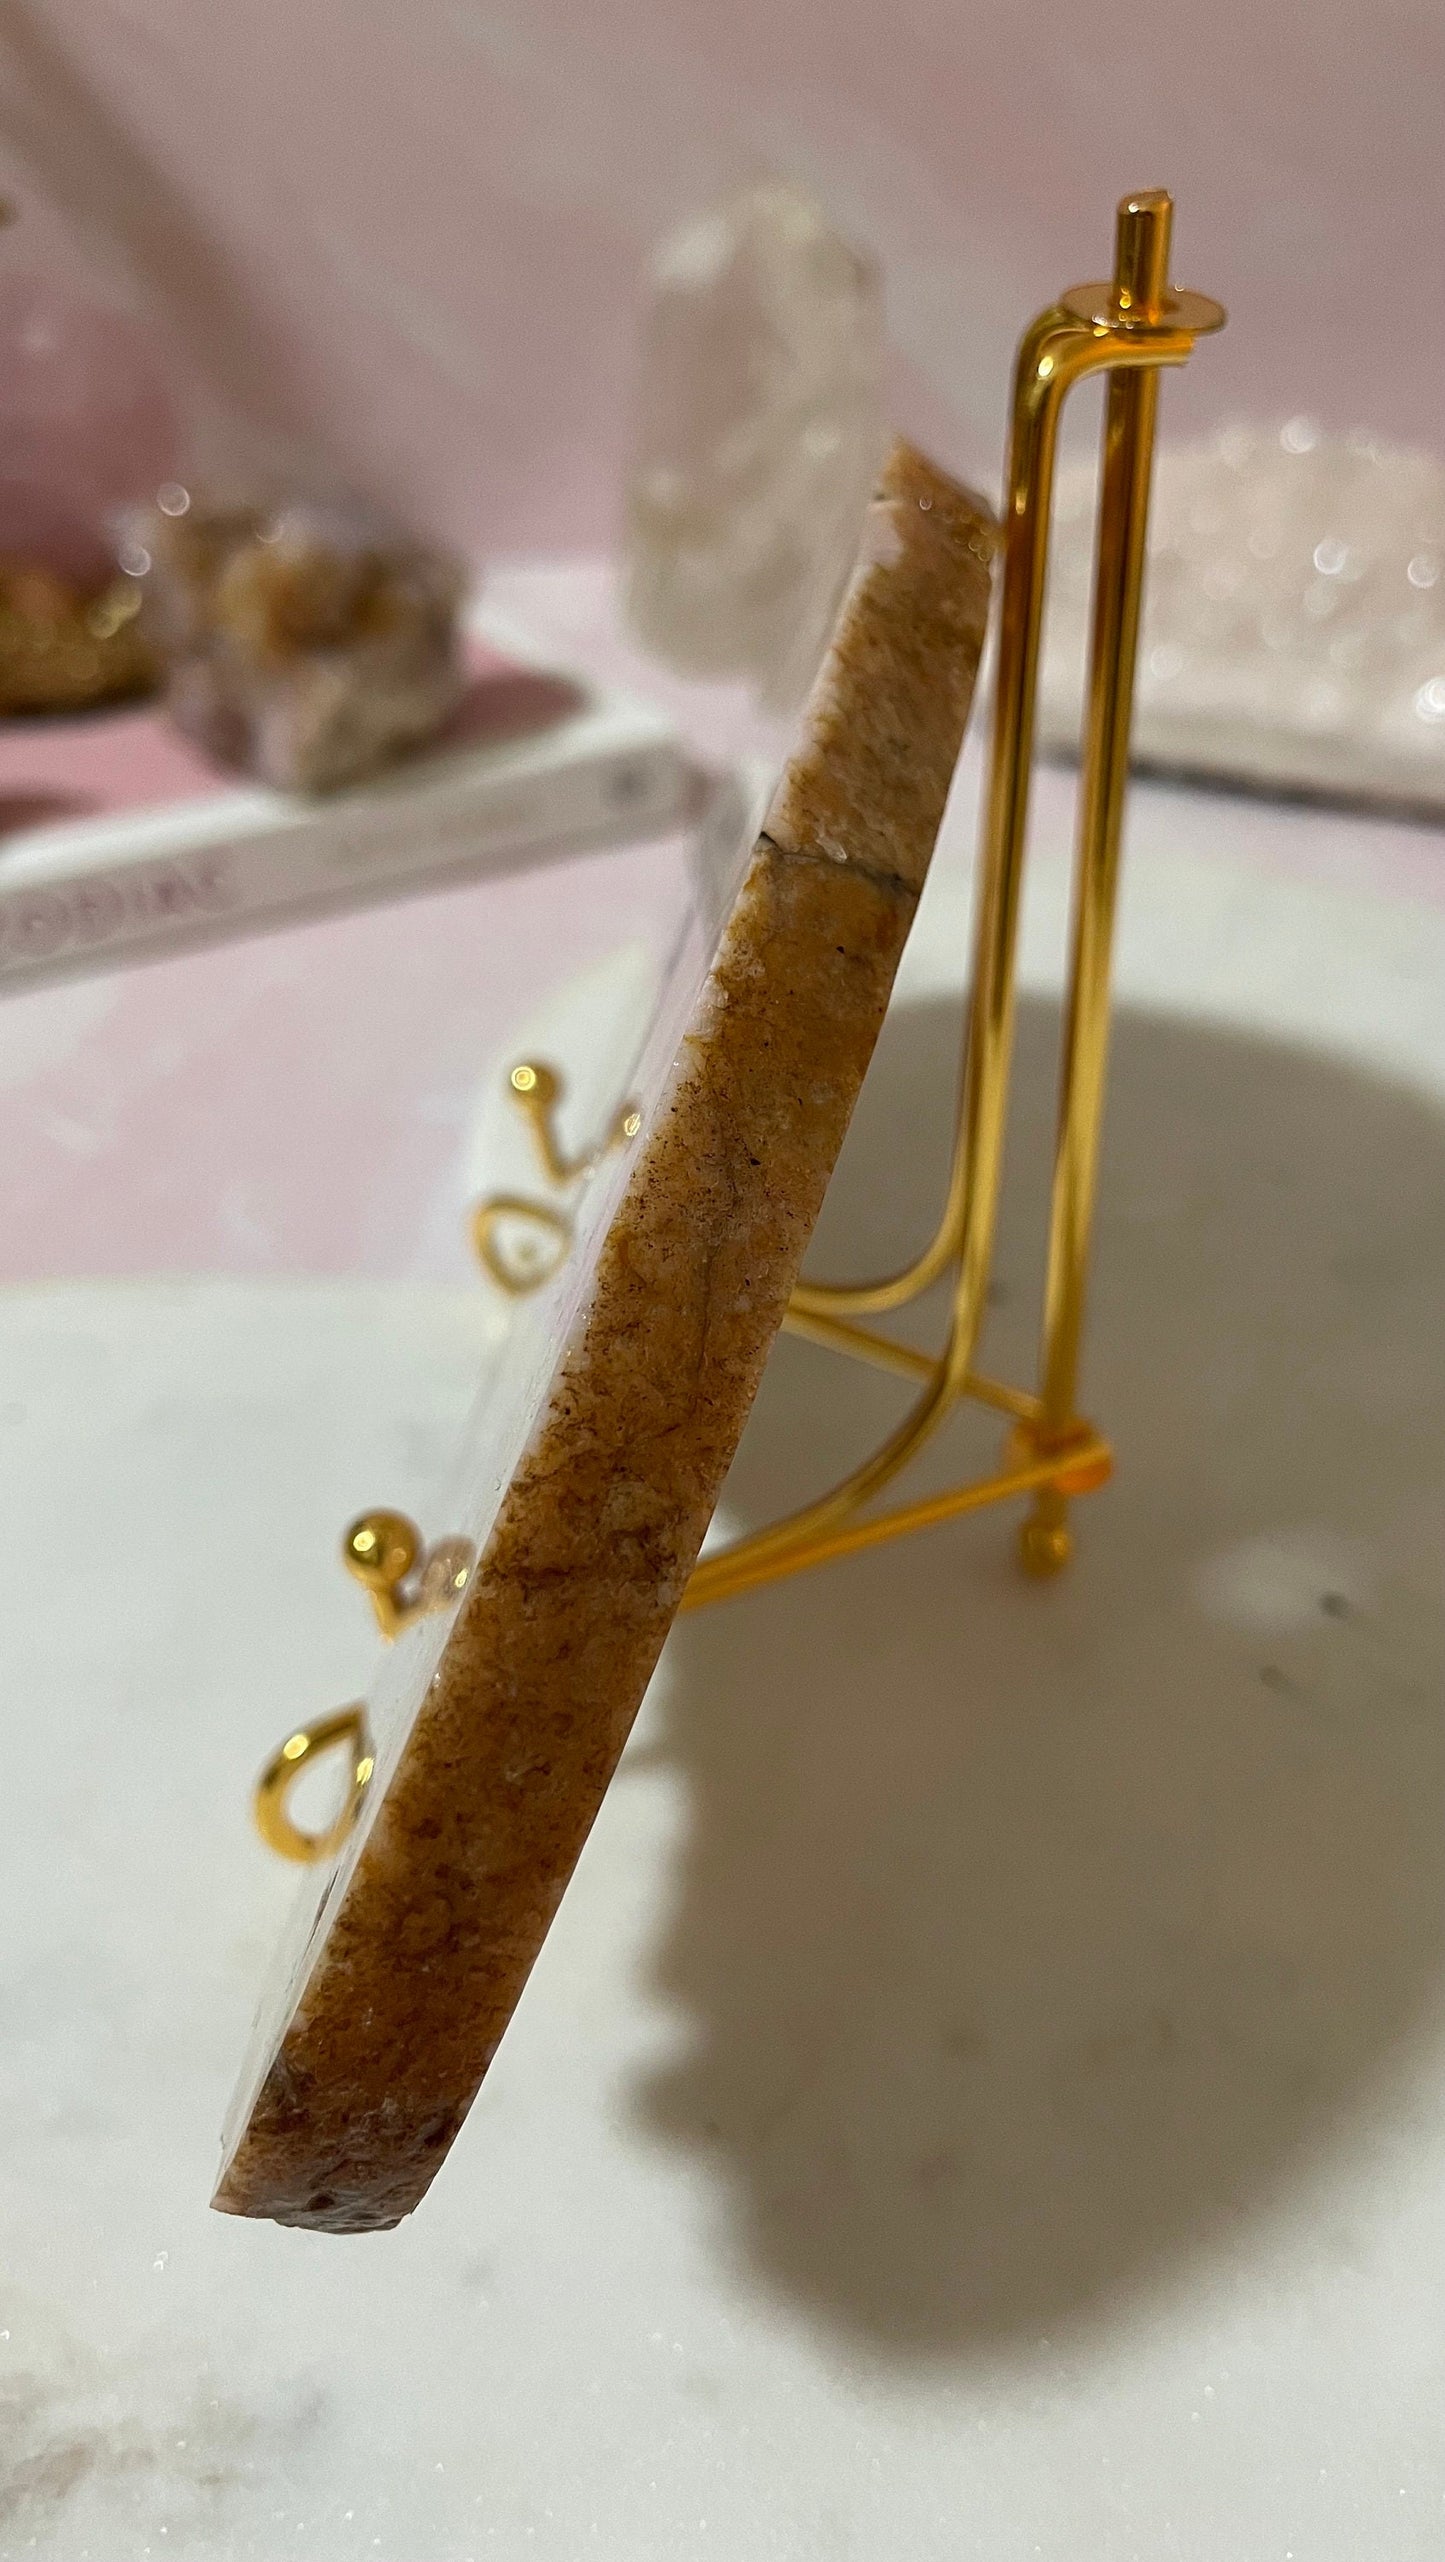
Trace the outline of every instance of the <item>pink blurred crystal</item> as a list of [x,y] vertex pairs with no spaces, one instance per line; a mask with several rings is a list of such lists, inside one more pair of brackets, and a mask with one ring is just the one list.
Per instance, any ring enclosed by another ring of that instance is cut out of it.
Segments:
[[180,447],[180,425],[159,349],[145,326],[117,311],[86,301],[40,275],[0,270],[0,559],[47,568],[82,592],[98,587],[114,569],[111,523],[121,506],[149,496],[174,475]]

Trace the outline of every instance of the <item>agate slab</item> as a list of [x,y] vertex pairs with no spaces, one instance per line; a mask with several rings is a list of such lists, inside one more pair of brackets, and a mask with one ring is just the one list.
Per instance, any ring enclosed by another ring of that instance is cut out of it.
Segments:
[[453,1617],[403,1639],[370,1706],[378,1761],[361,1818],[275,1986],[233,2112],[217,2206],[335,2232],[390,2227],[417,2205],[455,2137],[500,2041],[591,1826],[687,1582],[785,1307],[880,1026],[943,812],[983,645],[993,533],[985,508],[906,447],[895,447],[884,469],[836,629],[761,833],[711,876],[712,909],[692,919],[631,1082],[642,1119],[635,1145],[594,1180],[559,1290],[529,1302],[511,1360],[469,1431],[470,1478],[449,1527],[473,1541],[479,1563]]

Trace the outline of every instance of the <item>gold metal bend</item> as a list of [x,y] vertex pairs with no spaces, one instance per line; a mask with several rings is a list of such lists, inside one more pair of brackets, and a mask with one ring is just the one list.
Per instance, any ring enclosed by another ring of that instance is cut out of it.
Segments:
[[[268,1761],[255,1786],[252,1807],[257,1828],[271,1849],[291,1861],[310,1864],[329,1858],[340,1848],[352,1828],[375,1764],[364,1707],[359,1701],[290,1734]],[[288,1810],[289,1792],[303,1768],[316,1757],[345,1745],[351,1762],[347,1794],[333,1823],[322,1832],[309,1832],[295,1823]]]
[[884,1281],[858,1284],[800,1282],[792,1301],[799,1315],[881,1315],[909,1303],[959,1262],[954,1310],[962,1320],[953,1355],[967,1369],[981,1316],[995,1226],[1014,1015],[1014,957],[1033,759],[1036,697],[1058,419],[1064,399],[1078,381],[1119,364],[1147,366],[1185,361],[1193,341],[1187,333],[1162,330],[1133,341],[1120,329],[1101,329],[1054,306],[1025,334],[1015,369],[991,754],[982,830],[980,888],[962,1095],[944,1210],[935,1236],[914,1262]]

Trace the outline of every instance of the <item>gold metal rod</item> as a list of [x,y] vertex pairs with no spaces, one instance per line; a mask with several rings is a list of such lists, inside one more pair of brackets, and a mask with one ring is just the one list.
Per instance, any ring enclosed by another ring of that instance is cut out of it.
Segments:
[[[1059,1457],[1055,1453],[1022,1466],[927,1497],[818,1538],[759,1556],[749,1540],[699,1562],[680,1607],[688,1612],[798,1572],[941,1523],[971,1511],[1033,1491],[1059,1470]],[[1095,1436],[1076,1445],[1069,1453],[1070,1469],[1110,1463],[1109,1444]]]
[[1016,1003],[1015,955],[1033,761],[1037,680],[1042,635],[1057,428],[1063,398],[1095,350],[1078,323],[1048,314],[1024,338],[1016,372],[1006,500],[1005,573],[1002,588],[992,742],[981,850],[982,877],[953,1187],[957,1259],[948,1359],[955,1387],[970,1364],[985,1302],[996,1225]]
[[1160,331],[1149,355],[1122,347],[1118,338],[1061,310],[1046,317],[1024,340],[1015,392],[1015,427],[1011,438],[1006,565],[1001,612],[994,732],[983,839],[984,882],[971,998],[954,1191],[959,1200],[953,1322],[947,1357],[952,1392],[961,1395],[980,1331],[992,1262],[1002,1170],[1015,1011],[1017,922],[1032,775],[1038,664],[1041,645],[1057,424],[1064,398],[1079,380],[1110,365],[1183,361],[1191,341]]
[[1042,631],[1057,424],[1064,398],[1080,379],[1108,367],[1184,362],[1194,342],[1189,332],[1158,328],[1136,347],[1103,324],[1056,305],[1036,319],[1021,343],[1014,379],[992,737],[981,842],[981,878],[960,1108],[944,1212],[932,1241],[912,1264],[885,1281],[859,1284],[800,1283],[793,1293],[793,1308],[804,1315],[881,1314],[909,1303],[958,1262],[952,1360],[966,1369],[982,1314],[997,1208],[1014,1014],[1014,953],[1032,771],[1038,662]]
[[1039,1411],[1039,1400],[1033,1393],[1017,1389],[1006,1383],[997,1381],[987,1374],[971,1371],[966,1374],[960,1394],[1019,1421],[1035,1422]]
[[[1074,1420],[1090,1240],[1096,1199],[1108,1048],[1111,958],[1128,769],[1136,657],[1147,556],[1147,525],[1158,390],[1156,370],[1130,370],[1111,375],[1105,409],[1087,718],[1082,763],[1072,951],[1062,1055],[1057,1146],[1049,1237],[1041,1367],[1041,1429],[1046,1441],[1066,1435]],[[1172,204],[1161,190],[1128,199],[1119,207],[1115,276],[1121,311],[1133,310],[1144,323],[1156,323],[1167,288]],[[1040,1494],[1022,1534],[1024,1561],[1035,1571],[1056,1571],[1068,1556],[1067,1497],[1051,1487]]]
[[[938,1357],[836,1318],[812,1315],[791,1307],[783,1320],[786,1332],[901,1375],[918,1380],[933,1379],[940,1368]],[[1018,1420],[1035,1421],[1041,1410],[1038,1396],[976,1372],[968,1374],[963,1394]]]
[[966,1231],[971,1230],[969,1289],[976,1286],[979,1254],[988,1220],[989,1166],[978,1161],[999,1153],[1013,1008],[1013,960],[1022,854],[1031,771],[1037,667],[1047,560],[1047,538],[1058,411],[1071,373],[1060,360],[1064,353],[1088,349],[1089,329],[1051,309],[1032,324],[1020,347],[1014,375],[1003,543],[1003,568],[989,776],[983,831],[972,992],[960,1109],[944,1213],[932,1242],[912,1264],[885,1282],[857,1285],[799,1284],[793,1303],[804,1314],[878,1314],[899,1307],[929,1287],[965,1251]]
[[1116,212],[1115,257],[1115,282],[1121,319],[1130,318],[1152,324],[1162,320],[1168,299],[1173,202],[1166,189],[1141,190],[1121,200]]
[[935,1378],[940,1367],[938,1356],[895,1342],[870,1330],[831,1316],[815,1315],[791,1303],[783,1321],[785,1331],[799,1338],[851,1356],[906,1377],[921,1381]]

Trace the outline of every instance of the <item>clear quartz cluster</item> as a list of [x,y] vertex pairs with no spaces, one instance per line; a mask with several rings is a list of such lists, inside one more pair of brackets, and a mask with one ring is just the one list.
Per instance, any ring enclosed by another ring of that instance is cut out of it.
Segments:
[[[1269,785],[1445,808],[1445,468],[1429,455],[1396,449],[1365,433],[1331,434],[1304,417],[1277,428],[1231,426],[1206,443],[1161,451],[1157,467],[1136,697],[1135,752],[1142,761]],[[1077,745],[1087,651],[1095,476],[1091,466],[1060,475],[1049,632],[1041,700],[1041,736],[1055,750]]]
[[689,222],[666,243],[655,259],[638,397],[638,448],[628,496],[625,579],[629,617],[639,638],[667,667],[690,676],[749,680],[768,709],[785,713],[802,699],[818,665],[844,581],[853,564],[884,440],[882,300],[875,268],[835,232],[811,197],[792,184],[769,180]]

